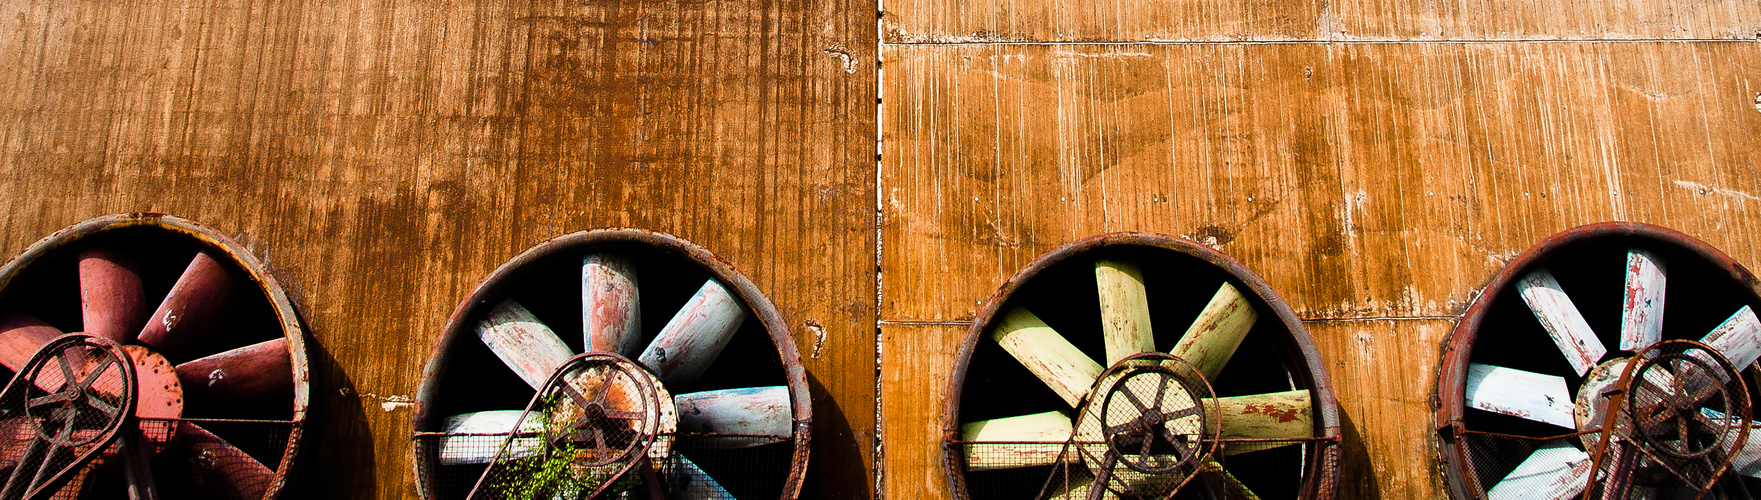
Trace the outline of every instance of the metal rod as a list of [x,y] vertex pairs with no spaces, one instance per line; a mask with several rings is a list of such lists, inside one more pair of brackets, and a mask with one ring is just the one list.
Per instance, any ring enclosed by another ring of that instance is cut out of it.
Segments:
[[138,427],[125,430],[118,443],[124,462],[128,493],[130,500],[157,500],[158,498],[150,467],[150,453],[148,447],[141,445],[142,435]]

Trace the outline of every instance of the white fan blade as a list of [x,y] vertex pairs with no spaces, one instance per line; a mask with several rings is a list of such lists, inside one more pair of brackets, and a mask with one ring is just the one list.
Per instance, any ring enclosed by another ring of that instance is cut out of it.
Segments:
[[668,490],[672,492],[672,498],[699,498],[708,499],[735,498],[724,489],[717,481],[706,473],[693,462],[680,453],[675,453],[668,465],[668,480],[671,484]]
[[1648,347],[1661,339],[1661,329],[1664,312],[1666,281],[1666,269],[1661,259],[1653,253],[1633,247],[1628,253],[1625,286],[1625,298],[1623,302],[1622,338],[1620,348],[1627,351],[1635,351]]
[[[448,435],[441,438],[439,444],[439,460],[442,465],[483,464],[493,460],[524,411],[520,410],[496,410],[449,416],[444,422],[442,431]],[[520,433],[531,433],[531,436],[516,436],[503,459],[528,457],[540,452],[542,444],[543,419],[535,415],[521,425]]]
[[665,384],[672,387],[687,386],[696,381],[722,351],[746,318],[746,312],[738,299],[716,280],[710,278],[671,319],[640,356],[639,363],[654,371]]
[[1533,453],[1486,493],[1489,500],[1516,500],[1537,499],[1562,500],[1574,497],[1584,490],[1592,463],[1591,456],[1562,440],[1555,440],[1544,445]]
[[1111,365],[1128,356],[1139,353],[1155,351],[1149,308],[1141,271],[1134,263],[1112,260],[1100,260],[1095,263],[1095,276],[1097,284],[1106,352],[1106,364]]
[[962,441],[994,442],[998,444],[964,444],[968,470],[974,471],[1026,467],[1056,463],[1064,443],[1074,432],[1071,419],[1058,411],[996,419],[962,424]]
[[[1305,438],[1314,436],[1311,395],[1309,390],[1295,390],[1285,392],[1217,398],[1221,416],[1221,439],[1289,438]],[[1286,443],[1227,443],[1223,450],[1226,455],[1231,455],[1279,447],[1299,443],[1293,441]]]
[[633,264],[624,256],[604,254],[590,254],[583,258],[581,289],[583,332],[586,350],[613,353],[627,357],[636,355],[641,334],[640,309],[637,278]]
[[1750,307],[1745,305],[1724,322],[1702,338],[1701,342],[1713,348],[1726,358],[1739,371],[1744,370],[1761,356],[1761,323]]
[[793,419],[789,392],[786,385],[709,391],[675,395],[673,399],[677,410],[679,432],[692,432],[773,436],[769,437],[719,437],[706,440],[709,445],[724,448],[745,448],[787,440],[792,435]]
[[1195,321],[1183,335],[1169,353],[1190,363],[1210,381],[1214,382],[1257,319],[1257,313],[1250,302],[1232,285],[1225,282],[1219,288]]
[[1099,365],[1025,308],[1017,306],[1008,312],[991,333],[992,338],[1031,372],[1050,387],[1072,407],[1076,407],[1103,369]]
[[1605,347],[1590,328],[1580,312],[1547,269],[1538,268],[1516,284],[1520,294],[1534,314],[1579,376],[1586,374],[1606,353]]
[[1573,413],[1574,403],[1564,378],[1503,367],[1474,363],[1469,368],[1465,393],[1469,407],[1575,429]]
[[488,315],[476,325],[476,332],[485,345],[499,358],[534,389],[541,388],[553,371],[573,356],[572,351],[556,334],[529,311],[513,299],[507,299],[492,309]]

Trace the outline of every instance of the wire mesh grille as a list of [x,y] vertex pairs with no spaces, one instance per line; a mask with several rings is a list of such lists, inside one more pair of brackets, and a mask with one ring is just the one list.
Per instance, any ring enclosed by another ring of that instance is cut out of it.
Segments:
[[[161,498],[257,499],[271,486],[294,426],[292,421],[272,420],[171,419],[139,419],[138,424],[139,440],[150,456],[149,467],[155,488]],[[107,448],[91,463],[77,471],[76,477],[51,498],[127,498],[124,460],[119,440]]]
[[[967,488],[973,499],[1031,498],[1039,493],[1053,470],[1052,464],[1057,462],[1064,450],[1064,441],[1020,441],[1014,442],[991,441],[987,442],[954,442],[965,462]],[[1074,455],[1066,455],[1066,460],[1073,459]]]
[[[682,433],[676,441],[675,453],[667,469],[670,498],[744,498],[749,499],[780,498],[787,483],[793,463],[794,443],[790,436],[760,436],[702,433]],[[709,484],[705,477],[713,480],[715,484]],[[769,444],[750,446],[760,442]]]
[[657,440],[659,410],[655,405],[656,397],[649,378],[625,362],[600,360],[587,361],[577,358],[554,375],[513,427],[521,432],[504,435],[486,471],[476,486],[476,498],[577,498],[603,491],[613,494],[634,490],[642,484],[640,476],[628,473],[646,465],[651,445],[661,445],[653,451],[664,454],[671,441]]
[[126,362],[114,345],[83,336],[68,336],[53,341],[29,361],[22,374],[10,387],[0,406],[0,456],[6,457],[3,482],[0,486],[0,498],[20,498],[72,478],[81,460],[109,446],[132,407],[132,376],[127,370]]
[[1537,449],[1550,439],[1474,433],[1465,433],[1460,437],[1467,449],[1466,458],[1468,469],[1473,472],[1476,483],[1474,490],[1483,496],[1484,489],[1499,482],[1532,454]]
[[[1195,369],[1174,357],[1148,356],[1120,361],[1119,367],[1104,375],[1097,385],[1096,397],[1085,402],[1075,427],[1075,434],[1067,451],[1079,459],[1089,478],[1079,474],[1058,474],[1053,492],[1090,488],[1081,484],[1084,479],[1123,497],[1159,497],[1182,486],[1210,460],[1220,430],[1214,394]],[[1075,468],[1063,465],[1065,472]]]
[[[668,498],[689,499],[761,498],[779,498],[787,484],[794,451],[793,439],[789,436],[763,436],[683,433],[675,437],[673,451],[656,477],[663,484]],[[420,461],[418,466],[424,468],[423,475],[432,481],[431,497],[438,499],[465,499],[488,466],[483,463],[463,463],[458,460],[463,457],[493,455],[508,439],[507,433],[489,434],[458,434],[432,433],[416,436],[417,455],[445,459]],[[630,483],[619,491],[609,491],[605,497],[616,498],[626,492],[640,495],[648,485]],[[514,439],[537,451],[540,439],[529,432]],[[1044,481],[1043,473],[1034,481]],[[767,444],[751,446],[755,441]]]

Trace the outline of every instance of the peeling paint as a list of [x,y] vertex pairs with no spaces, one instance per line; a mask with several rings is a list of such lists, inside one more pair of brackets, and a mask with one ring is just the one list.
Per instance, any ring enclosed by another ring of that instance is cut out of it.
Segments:
[[1694,190],[1700,195],[1720,195],[1752,201],[1761,201],[1761,197],[1756,196],[1745,192],[1721,188],[1684,180],[1675,180],[1674,184],[1681,187]]
[[370,399],[379,401],[381,409],[385,412],[389,412],[410,407],[414,404],[413,398],[406,395],[401,395],[379,396],[373,393],[360,393],[361,399]]
[[1285,407],[1270,404],[1254,405],[1251,404],[1244,407],[1242,414],[1259,414],[1268,416],[1276,419],[1281,423],[1286,423],[1298,420],[1305,412],[1303,408]]
[[807,319],[805,323],[806,328],[813,333],[815,338],[810,356],[813,359],[819,359],[824,349],[827,336],[826,329],[815,319]]
[[842,61],[843,69],[846,74],[855,74],[859,61],[850,53],[846,47],[841,44],[833,44],[822,51],[826,54]]

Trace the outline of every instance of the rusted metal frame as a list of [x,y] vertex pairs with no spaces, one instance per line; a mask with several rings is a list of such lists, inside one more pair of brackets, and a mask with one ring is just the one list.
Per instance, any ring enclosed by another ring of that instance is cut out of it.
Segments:
[[[1604,428],[1613,429],[1621,413],[1625,411],[1624,406],[1633,375],[1639,368],[1652,362],[1651,352],[1666,345],[1685,345],[1704,351],[1726,371],[1740,374],[1741,372],[1716,350],[1696,340],[1662,340],[1635,353],[1632,359],[1623,369],[1615,390],[1608,393],[1608,410],[1604,418]],[[1747,440],[1753,414],[1752,401],[1748,401],[1748,386],[1741,376],[1731,377],[1738,386],[1739,392],[1746,403],[1739,412],[1731,411],[1729,416],[1736,418],[1740,425],[1736,442],[1731,446],[1732,453],[1725,454],[1714,471],[1726,470],[1742,449]],[[1602,462],[1613,440],[1611,435],[1604,435],[1593,455],[1591,471],[1587,484],[1597,484],[1597,477],[1603,469]],[[1651,457],[1659,465],[1685,482],[1689,478],[1636,442],[1630,448]],[[1697,485],[1697,489],[1703,492],[1715,485],[1721,474],[1714,474],[1705,485]],[[1592,500],[1591,489],[1587,487],[1580,498],[1584,500]],[[1632,456],[1622,456],[1622,465],[1632,461]],[[1615,473],[1624,472],[1618,468],[1610,477],[1621,477]]]
[[[475,432],[455,433],[431,431],[420,431],[412,433],[415,438],[432,437],[503,437],[511,434],[507,432]],[[539,432],[517,432],[519,433],[511,433],[517,437],[531,437],[539,435]]]
[[1523,273],[1558,251],[1609,239],[1636,239],[1686,251],[1725,270],[1731,279],[1744,285],[1747,302],[1761,305],[1761,281],[1730,256],[1686,234],[1660,226],[1634,222],[1617,221],[1589,224],[1572,228],[1550,236],[1526,250],[1497,273],[1481,289],[1481,293],[1463,314],[1445,345],[1433,404],[1437,408],[1435,426],[1439,438],[1438,449],[1453,498],[1482,498],[1481,489],[1472,474],[1466,473],[1466,444],[1456,437],[1467,432],[1463,424],[1466,406],[1464,392],[1467,370],[1477,332],[1494,299],[1506,288],[1522,277]]
[[[1312,442],[1321,442],[1336,443],[1340,441],[1338,437],[1305,437],[1301,438],[1234,438],[1213,440],[1219,443],[1268,443],[1287,442],[1291,443]],[[1067,443],[1079,445],[1094,445],[1105,444],[1105,441],[1070,440],[1066,441],[983,441],[955,440],[949,444],[964,445],[972,444],[985,445],[1051,444],[1056,445]]]
[[[1069,243],[1036,258],[1006,281],[985,303],[976,316],[959,348],[949,381],[948,398],[942,414],[944,472],[951,492],[957,498],[969,498],[969,493],[964,478],[964,466],[953,443],[959,439],[960,428],[957,410],[971,357],[979,342],[1000,318],[1004,301],[1042,272],[1069,259],[1106,247],[1133,246],[1167,250],[1191,256],[1224,270],[1231,278],[1229,283],[1246,287],[1253,302],[1271,313],[1289,333],[1288,343],[1271,343],[1282,355],[1285,367],[1302,367],[1306,370],[1289,370],[1296,387],[1312,390],[1311,404],[1317,409],[1316,432],[1324,437],[1338,437],[1341,433],[1336,401],[1330,380],[1324,370],[1314,343],[1300,319],[1282,298],[1262,279],[1233,258],[1190,239],[1153,233],[1116,232],[1091,236]],[[1322,445],[1312,453],[1310,476],[1337,473],[1338,460],[1321,460],[1337,450]],[[1306,477],[1304,491],[1314,498],[1333,498],[1332,481],[1317,482]]]
[[1341,440],[1337,437],[1326,436],[1326,437],[1275,438],[1220,438],[1215,441],[1221,443],[1278,443],[1321,442],[1336,443]]
[[1602,426],[1590,429],[1565,434],[1542,437],[1523,436],[1510,434],[1498,433],[1464,429],[1460,433],[1464,435],[1469,434],[1483,435],[1496,437],[1538,441],[1550,441],[1560,439],[1564,439],[1589,434],[1598,433],[1602,431]]
[[[0,394],[11,393],[16,390],[28,393],[31,388],[22,386],[34,385],[34,381],[26,380],[25,374],[55,358],[43,358],[44,354],[63,345],[72,344],[95,344],[107,351],[120,362],[115,364],[122,379],[122,388],[128,392],[116,409],[120,417],[101,434],[87,443],[91,445],[85,452],[81,453],[62,470],[56,471],[46,479],[42,478],[43,472],[52,462],[50,454],[38,459],[36,477],[23,484],[15,483],[20,476],[31,468],[28,459],[39,452],[52,454],[62,448],[44,442],[40,435],[30,438],[25,451],[10,475],[0,482],[0,495],[21,498],[45,498],[66,484],[83,464],[98,457],[124,436],[124,429],[134,427],[136,399],[133,394],[138,381],[134,365],[119,344],[107,338],[70,332],[58,337],[43,346],[33,358],[14,375]],[[72,380],[64,380],[63,384],[80,384]],[[67,366],[63,360],[63,370]]]
[[295,424],[299,422],[292,420],[239,419],[213,418],[184,418],[138,417],[142,421],[177,422],[208,423],[238,423],[261,424]]
[[683,258],[698,265],[738,295],[769,335],[783,365],[790,393],[794,427],[792,465],[780,497],[790,500],[798,496],[805,478],[811,440],[812,406],[804,368],[787,323],[766,296],[747,278],[734,267],[700,246],[667,233],[633,228],[606,228],[572,233],[551,239],[526,250],[498,267],[462,300],[447,322],[423,371],[412,416],[412,460],[419,497],[432,498],[436,491],[433,477],[423,471],[437,465],[424,463],[425,457],[434,457],[429,440],[417,439],[438,426],[438,416],[430,414],[428,403],[438,396],[440,374],[445,373],[452,349],[459,348],[459,343],[475,337],[470,329],[482,311],[493,305],[491,299],[508,295],[519,280],[537,263],[562,255],[583,255],[592,251],[610,248],[640,249]]
[[294,390],[292,425],[288,440],[271,482],[266,489],[265,499],[277,499],[286,486],[298,454],[310,400],[310,374],[306,356],[306,330],[297,310],[277,280],[250,251],[223,233],[199,223],[167,214],[150,212],[131,213],[106,215],[86,220],[54,232],[32,244],[0,269],[0,290],[9,290],[13,282],[38,263],[45,262],[66,252],[75,251],[88,240],[94,237],[134,230],[158,231],[184,237],[194,241],[245,274],[267,298],[288,343]]

